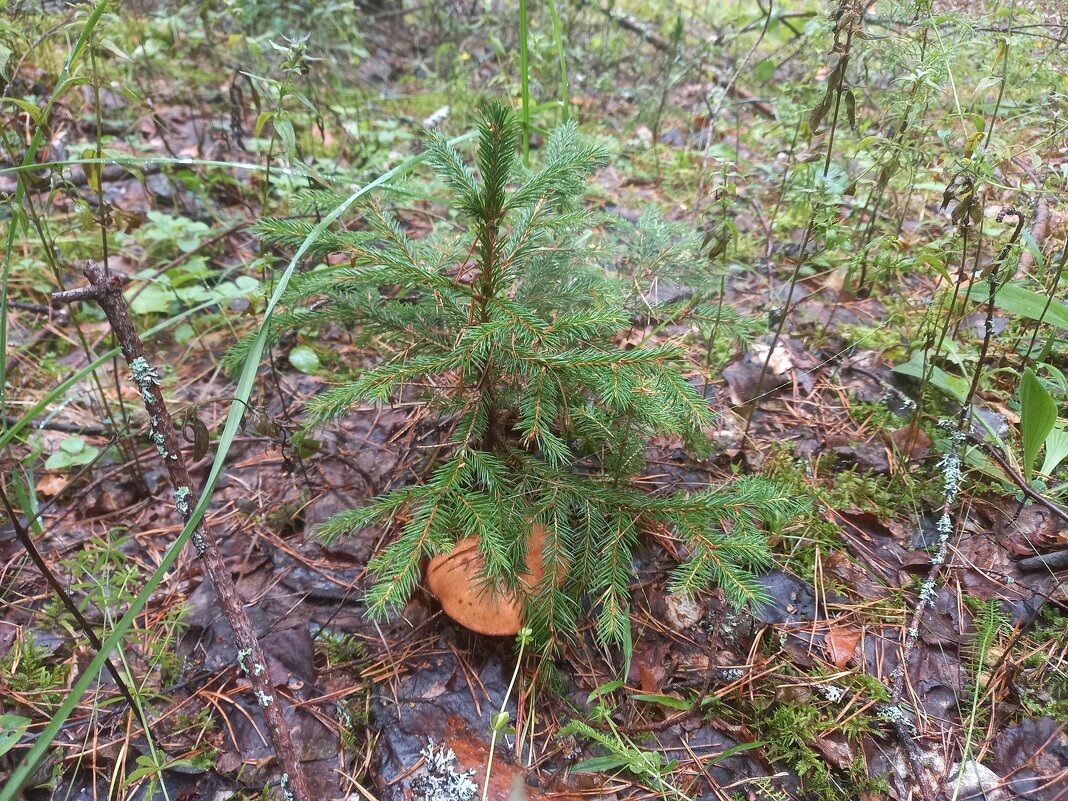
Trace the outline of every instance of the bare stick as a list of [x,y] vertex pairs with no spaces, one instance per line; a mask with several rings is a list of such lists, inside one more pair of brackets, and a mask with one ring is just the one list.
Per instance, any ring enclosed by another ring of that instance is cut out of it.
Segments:
[[[199,501],[191,481],[179,438],[161,391],[159,375],[146,359],[143,345],[130,319],[118,277],[109,277],[98,263],[89,261],[83,269],[90,286],[53,294],[53,302],[68,303],[85,300],[97,303],[104,312],[137,384],[151,421],[150,436],[166,466],[175,496],[175,508],[185,523]],[[281,788],[286,801],[312,801],[292,740],[282,707],[274,695],[265,657],[213,534],[201,520],[191,537],[216,592],[239,649],[237,655],[238,664],[248,675],[254,694],[263,711],[270,740],[282,770]]]
[[968,435],[969,441],[979,447],[1001,467],[1013,481],[1021,492],[1033,501],[1043,506],[1064,522],[1068,524],[1068,511],[1032,488],[1023,477],[1018,473],[1001,453],[985,441],[974,435]]
[[1046,570],[1051,571],[1057,570],[1068,567],[1068,550],[1060,551],[1028,557],[1020,560],[1017,564],[1021,570],[1026,571]]

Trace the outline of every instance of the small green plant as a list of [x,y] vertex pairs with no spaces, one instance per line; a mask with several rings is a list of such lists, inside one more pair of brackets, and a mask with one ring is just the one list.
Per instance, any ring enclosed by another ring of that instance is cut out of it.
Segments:
[[[686,592],[719,585],[737,605],[762,597],[752,572],[772,563],[760,523],[778,523],[798,510],[801,503],[760,478],[743,478],[688,495],[649,495],[631,484],[644,467],[647,440],[654,434],[677,436],[698,451],[706,446],[705,428],[712,422],[707,404],[683,375],[686,351],[669,342],[626,350],[615,343],[616,334],[628,324],[618,285],[596,268],[590,244],[589,213],[580,206],[586,177],[606,160],[599,150],[583,143],[573,122],[561,126],[548,142],[540,172],[527,171],[517,156],[518,126],[510,109],[494,103],[482,118],[476,174],[440,134],[428,138],[428,157],[468,225],[460,231],[442,225],[425,240],[410,240],[397,219],[373,203],[363,210],[364,230],[329,232],[319,239],[319,255],[341,251],[349,256],[349,267],[314,271],[295,282],[281,326],[301,330],[339,322],[384,352],[381,363],[309,402],[310,425],[324,424],[362,403],[383,403],[412,390],[449,431],[426,482],[384,493],[365,508],[339,515],[323,527],[321,534],[332,538],[373,523],[395,527],[399,536],[370,563],[378,579],[369,596],[371,612],[381,615],[406,602],[420,578],[422,558],[449,550],[460,538],[477,537],[488,580],[515,591],[527,568],[530,531],[538,524],[545,533],[544,574],[528,598],[526,620],[542,643],[577,629],[581,600],[591,597],[598,612],[598,639],[629,649],[632,553],[643,530],[672,530],[685,541],[690,558],[674,573],[673,589]],[[304,241],[311,224],[269,219],[258,226],[265,239],[290,245]],[[324,297],[329,301],[309,308],[303,302]]]
[[522,662],[524,652],[533,639],[532,629],[524,627],[516,637],[517,650],[515,667],[508,688],[503,697],[500,710],[493,717],[491,723],[491,738],[486,770],[486,778],[483,785],[482,801],[487,801],[495,751],[498,735],[509,734],[515,734],[507,707],[509,701],[515,688]]
[[668,779],[677,765],[676,761],[667,759],[659,751],[644,749],[617,726],[613,718],[614,707],[610,702],[611,694],[623,685],[620,681],[612,681],[599,686],[590,695],[587,701],[593,705],[588,714],[589,721],[574,719],[560,730],[559,736],[575,735],[599,744],[608,754],[581,761],[572,767],[574,772],[607,772],[623,770],[629,772],[656,790],[660,798],[681,800],[686,797]]
[[861,791],[872,791],[881,786],[879,777],[869,778],[862,762],[855,762],[848,767],[844,776],[833,769],[813,744],[831,732],[853,742],[872,732],[872,718],[863,712],[843,719],[838,706],[822,702],[804,703],[778,703],[770,714],[765,714],[760,731],[767,742],[765,751],[768,759],[787,766],[801,778],[803,789],[814,797],[822,799],[838,798]]
[[189,253],[198,249],[206,236],[210,234],[211,229],[206,223],[188,218],[150,210],[146,214],[146,221],[136,232],[136,239],[141,242],[150,255],[168,257],[180,253]]
[[966,688],[964,703],[961,708],[961,718],[967,725],[964,748],[965,754],[969,754],[977,727],[982,725],[986,712],[981,705],[985,687],[989,682],[993,652],[1001,634],[1011,629],[1009,617],[1002,611],[1002,602],[997,598],[983,601],[966,596],[965,600],[973,613],[973,636],[961,650],[963,662],[973,679]]
[[367,648],[361,640],[355,635],[338,632],[328,629],[321,629],[317,634],[318,651],[325,657],[327,670],[343,665],[357,663],[367,660],[368,656]]
[[[143,247],[152,264],[134,275],[135,281],[126,295],[131,311],[136,314],[169,314],[179,309],[210,301],[223,305],[240,297],[248,297],[260,292],[260,282],[250,275],[242,274],[231,277],[213,268],[207,257],[198,253],[212,229],[202,222],[149,210],[145,223],[135,232],[135,238]],[[173,258],[167,269],[161,271],[154,261]]]
[[[81,608],[98,610],[104,617],[105,627],[121,614],[140,589],[140,571],[128,554],[129,538],[120,536],[97,537],[90,538],[84,548],[61,562],[62,566],[69,573],[68,589]],[[53,600],[44,608],[47,618],[65,627],[74,628],[73,619],[58,600]]]
[[0,663],[0,680],[6,684],[12,693],[30,698],[37,711],[53,709],[65,698],[69,665],[65,662],[55,663],[47,649],[36,645],[32,632],[27,631],[21,639],[16,639],[10,651]]
[[1049,715],[1063,725],[1068,723],[1068,664],[1063,656],[1064,652],[1065,633],[1068,629],[1068,615],[1054,607],[1046,607],[1026,639],[1025,652],[1030,653],[1024,662],[1024,671],[1017,687],[1022,705],[1028,714],[1038,717]]
[[1025,479],[1030,480],[1034,471],[1039,453],[1044,447],[1045,457],[1040,472],[1050,476],[1068,455],[1068,436],[1063,421],[1058,418],[1058,405],[1032,369],[1027,368],[1021,377],[1019,389],[1020,415],[1020,433],[1022,445],[1022,455],[1021,462]]
[[86,465],[94,461],[100,455],[100,449],[92,445],[88,445],[81,436],[68,436],[59,442],[58,449],[51,453],[43,466],[50,470],[71,468],[69,467]]
[[165,771],[186,768],[194,768],[203,767],[191,759],[167,759],[162,753],[154,751],[150,754],[136,756],[136,768],[129,772],[122,783],[123,790],[127,790],[139,783],[147,780],[145,794],[151,798],[164,783],[163,775]]

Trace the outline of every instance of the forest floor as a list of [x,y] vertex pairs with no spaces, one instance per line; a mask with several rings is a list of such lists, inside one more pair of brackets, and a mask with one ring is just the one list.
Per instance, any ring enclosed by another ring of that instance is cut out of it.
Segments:
[[[326,545],[313,534],[331,516],[421,478],[442,426],[406,402],[357,409],[307,442],[298,437],[306,401],[378,357],[338,328],[270,343],[206,514],[261,639],[316,799],[900,799],[1068,799],[1068,622],[1065,561],[1033,558],[1068,549],[1065,474],[1057,462],[1033,472],[1017,380],[1032,365],[1061,410],[1068,398],[1064,341],[1064,299],[1068,18],[1059,4],[957,4],[936,16],[882,2],[858,16],[848,90],[832,91],[840,64],[824,4],[798,2],[780,12],[741,2],[716,11],[683,4],[559,4],[570,66],[570,102],[583,129],[612,153],[589,187],[589,206],[638,224],[650,208],[726,243],[706,281],[619,269],[643,308],[619,343],[682,342],[693,352],[687,375],[716,412],[711,456],[697,459],[667,437],[650,441],[640,484],[653,493],[694,490],[744,474],[763,474],[806,501],[808,512],[771,533],[778,567],[760,578],[770,602],[738,611],[717,590],[685,598],[667,589],[681,543],[652,531],[635,551],[630,669],[585,626],[548,664],[525,659],[514,689],[515,641],[467,632],[423,588],[388,622],[366,615],[367,563],[392,533],[371,527]],[[49,304],[50,293],[81,285],[80,262],[95,258],[126,281],[126,296],[187,442],[194,482],[206,480],[236,386],[221,357],[259,327],[271,289],[292,253],[263,248],[250,227],[266,215],[298,215],[287,201],[297,188],[361,186],[419,150],[426,129],[466,132],[485,97],[519,98],[516,14],[497,19],[477,3],[313,8],[302,15],[259,3],[162,10],[111,9],[95,29],[72,83],[50,108],[37,169],[18,173],[27,146],[90,7],[5,13],[1,41],[6,103],[1,184],[9,221],[2,480],[18,515],[0,530],[0,778],[15,767],[95,653],[29,558],[16,529],[28,529],[50,568],[103,635],[120,619],[182,529],[137,390],[121,360],[84,370],[113,346],[108,322],[91,310]],[[235,663],[233,637],[193,548],[185,548],[158,584],[115,657],[152,720],[151,745],[106,672],[74,707],[25,798],[252,798],[280,792],[261,713]],[[946,312],[962,253],[998,270],[1014,227],[996,215],[1010,205],[1024,212],[1012,281],[1028,296],[993,307],[965,300]],[[937,421],[955,417],[967,397],[987,445],[970,443],[943,564],[938,560],[951,440]],[[558,98],[558,55],[548,10],[538,7],[529,36],[533,94]],[[416,196],[417,180],[384,195],[413,239],[450,217],[442,204]],[[711,285],[723,312],[721,330],[677,314]],[[534,159],[560,109],[535,106]],[[977,243],[953,212],[981,195]],[[511,720],[490,754],[494,716],[504,708]],[[1052,300],[1036,319],[1026,302],[1049,288]],[[965,189],[960,164],[986,157]],[[913,621],[927,577],[935,588]]]

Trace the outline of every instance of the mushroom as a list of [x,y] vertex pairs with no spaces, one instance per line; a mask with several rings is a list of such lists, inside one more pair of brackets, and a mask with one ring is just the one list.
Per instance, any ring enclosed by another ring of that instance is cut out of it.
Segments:
[[544,572],[542,553],[545,536],[541,525],[533,525],[527,545],[527,571],[519,576],[522,593],[503,590],[485,581],[485,560],[478,548],[478,538],[470,537],[458,541],[450,552],[432,557],[427,569],[427,580],[430,591],[437,597],[447,615],[468,629],[478,633],[495,636],[514,636],[522,628],[522,610],[525,594],[537,584]]

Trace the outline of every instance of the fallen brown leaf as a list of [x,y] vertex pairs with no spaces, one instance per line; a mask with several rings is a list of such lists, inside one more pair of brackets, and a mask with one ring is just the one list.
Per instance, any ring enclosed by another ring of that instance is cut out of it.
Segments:
[[851,661],[861,636],[861,630],[855,627],[847,626],[833,626],[824,634],[825,646],[832,663],[839,668],[844,668]]

